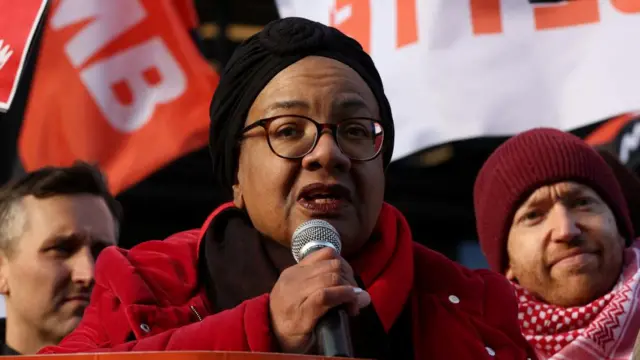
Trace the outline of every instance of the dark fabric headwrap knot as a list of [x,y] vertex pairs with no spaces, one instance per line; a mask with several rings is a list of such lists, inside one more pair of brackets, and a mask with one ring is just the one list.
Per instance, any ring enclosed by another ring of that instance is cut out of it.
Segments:
[[385,129],[385,146],[382,154],[385,167],[390,162],[394,143],[394,127],[390,105],[385,95],[381,78],[371,58],[362,48],[359,43],[336,29],[307,19],[291,17],[274,21],[265,26],[262,30],[239,45],[224,68],[210,106],[210,149],[213,165],[214,174],[224,189],[230,191],[236,179],[237,164],[239,156],[237,144],[249,110],[257,96],[273,77],[288,66],[308,56],[321,56],[337,60],[351,67],[361,76],[371,89],[378,102],[382,122]]

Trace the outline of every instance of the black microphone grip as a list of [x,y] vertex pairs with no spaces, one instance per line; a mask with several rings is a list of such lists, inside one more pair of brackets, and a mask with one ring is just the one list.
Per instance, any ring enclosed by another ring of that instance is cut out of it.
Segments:
[[330,309],[324,316],[320,318],[315,328],[318,348],[324,356],[354,358],[351,339],[351,334],[349,326],[349,318],[345,309],[341,306]]

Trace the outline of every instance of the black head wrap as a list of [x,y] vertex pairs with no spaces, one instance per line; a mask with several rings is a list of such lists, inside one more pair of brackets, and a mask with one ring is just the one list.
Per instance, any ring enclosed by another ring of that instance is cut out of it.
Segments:
[[361,76],[371,89],[378,102],[381,118],[385,131],[385,143],[382,155],[385,166],[391,161],[394,138],[393,119],[389,103],[385,95],[381,79],[370,56],[364,51],[359,43],[336,29],[320,23],[301,18],[290,17],[274,21],[265,26],[262,31],[252,36],[239,45],[223,70],[210,107],[210,150],[213,163],[214,174],[226,190],[230,190],[236,179],[237,164],[239,156],[237,144],[249,110],[257,96],[273,77],[288,66],[308,56],[321,56],[337,60],[351,67]]

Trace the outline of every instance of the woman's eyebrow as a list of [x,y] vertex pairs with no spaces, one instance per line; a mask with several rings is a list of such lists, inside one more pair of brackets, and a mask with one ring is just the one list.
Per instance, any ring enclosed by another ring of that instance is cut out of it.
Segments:
[[311,107],[307,102],[300,100],[285,100],[283,101],[277,101],[266,108],[267,112],[278,110],[283,110],[300,109],[307,110]]
[[331,105],[336,110],[342,111],[349,110],[354,110],[369,109],[368,105],[359,97],[350,97],[346,98],[338,99]]

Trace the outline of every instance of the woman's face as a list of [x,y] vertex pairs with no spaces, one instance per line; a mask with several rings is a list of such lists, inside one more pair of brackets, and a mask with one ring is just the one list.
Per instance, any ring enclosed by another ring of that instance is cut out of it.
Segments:
[[[234,185],[234,201],[236,206],[245,208],[258,231],[283,245],[290,246],[292,234],[299,225],[311,219],[325,219],[339,231],[343,247],[342,254],[347,256],[358,251],[371,235],[382,205],[384,193],[384,177],[382,155],[365,162],[352,161],[340,149],[330,131],[323,130],[313,151],[302,158],[293,160],[281,158],[272,152],[267,141],[266,130],[259,126],[246,132],[241,147],[236,185]],[[322,124],[335,124],[346,118],[361,117],[380,119],[378,104],[372,92],[366,83],[353,69],[342,63],[332,59],[314,56],[305,58],[291,65],[276,75],[259,94],[249,111],[245,127],[259,120],[281,115],[300,115],[308,117]]]

